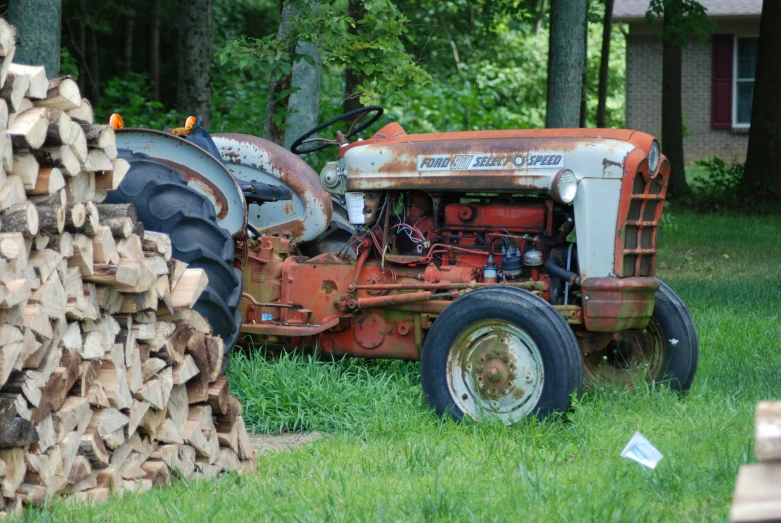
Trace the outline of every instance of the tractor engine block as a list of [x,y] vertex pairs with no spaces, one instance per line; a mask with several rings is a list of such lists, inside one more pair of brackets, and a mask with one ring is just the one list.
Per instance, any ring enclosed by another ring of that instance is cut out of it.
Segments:
[[[554,254],[566,257],[566,236],[573,227],[569,210],[546,198],[520,198],[477,195],[432,194],[422,191],[373,193],[364,199],[364,222],[340,252],[326,252],[304,257],[284,234],[237,241],[237,265],[243,269],[245,285],[242,303],[243,331],[263,344],[316,349],[338,355],[410,359],[419,359],[425,333],[436,318],[454,299],[475,288],[500,283],[526,289],[555,304],[571,308],[572,321],[579,321],[579,308],[572,305],[579,297],[572,292],[564,305],[563,289],[541,269],[544,261]],[[576,256],[569,256],[571,271],[576,267]]]

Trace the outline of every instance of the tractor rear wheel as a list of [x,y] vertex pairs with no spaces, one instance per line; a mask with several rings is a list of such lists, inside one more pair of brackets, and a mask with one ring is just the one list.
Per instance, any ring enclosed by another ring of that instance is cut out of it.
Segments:
[[142,153],[135,153],[126,149],[119,149],[119,156],[130,163],[130,169],[117,190],[108,193],[104,203],[129,203],[135,206],[139,221],[143,223],[146,230],[170,234],[173,251],[173,257],[187,263],[189,267],[204,269],[208,276],[208,285],[193,308],[209,321],[215,335],[221,336],[225,343],[226,359],[239,334],[242,318],[237,309],[243,290],[242,272],[232,266],[234,255],[234,244],[231,235],[217,224],[214,206],[206,197],[187,185],[187,180],[182,174]]
[[476,419],[498,419],[509,425],[533,414],[541,419],[552,413],[567,410],[572,393],[581,393],[582,369],[578,343],[566,320],[548,303],[529,292],[509,287],[486,287],[471,292],[455,301],[435,321],[425,340],[421,361],[421,376],[424,395],[429,405],[440,415],[448,415],[458,422],[465,417]]

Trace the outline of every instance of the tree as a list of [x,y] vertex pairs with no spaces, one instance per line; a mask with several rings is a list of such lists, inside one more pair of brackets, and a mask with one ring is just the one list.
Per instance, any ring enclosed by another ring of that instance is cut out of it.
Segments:
[[292,71],[291,92],[288,103],[289,114],[285,131],[284,147],[289,148],[295,140],[317,124],[319,109],[322,66],[322,61],[318,47],[313,43],[302,41],[298,44],[296,53],[303,58],[294,63]]
[[748,148],[743,185],[746,192],[750,191],[754,197],[778,199],[781,194],[781,172],[778,167],[781,163],[781,121],[781,62],[777,56],[781,47],[781,33],[778,29],[778,21],[781,17],[781,2],[766,0],[763,4],[760,26],[757,61]]
[[678,199],[690,197],[692,191],[686,180],[684,157],[682,95],[682,51],[692,36],[704,41],[715,25],[707,16],[705,8],[695,0],[652,0],[645,18],[652,24],[655,16],[663,16],[662,112],[662,149],[670,164],[670,176],[668,188],[668,197]]
[[288,114],[288,105],[292,84],[292,58],[295,54],[297,40],[295,32],[295,19],[299,11],[298,6],[293,1],[288,0],[282,3],[281,19],[275,42],[278,50],[285,58],[276,62],[271,72],[269,90],[266,105],[266,114],[264,124],[264,138],[281,146],[285,141],[285,125]]
[[583,128],[587,128],[588,110],[587,112],[588,80],[588,33],[589,11],[589,0],[586,0],[586,17],[585,26],[586,30],[583,33],[583,63],[581,87],[581,96],[579,120],[579,127]]
[[606,112],[609,77],[610,44],[612,28],[612,15],[615,0],[605,0],[605,11],[603,21],[603,34],[601,56],[599,75],[598,100],[597,115],[597,128],[603,128],[607,127],[607,117]]
[[[344,113],[357,109],[361,107],[359,86],[363,83],[363,79],[360,75],[359,69],[348,63],[345,69],[345,89],[343,107]],[[348,5],[348,14],[353,18],[354,22],[348,26],[348,33],[357,37],[359,33],[363,28],[361,23],[366,13],[362,0],[349,0]]]
[[8,11],[9,22],[17,28],[17,48],[13,62],[31,65],[44,65],[47,77],[52,78],[58,76],[60,72],[61,24],[61,0],[11,0]]
[[548,82],[546,126],[550,128],[563,127],[578,127],[579,121],[583,71],[585,58],[586,0],[557,0],[551,4],[548,70]]
[[179,46],[177,106],[180,111],[184,113],[203,116],[203,126],[208,127],[211,122],[211,81],[210,77],[212,52],[211,47],[211,0],[179,0]]

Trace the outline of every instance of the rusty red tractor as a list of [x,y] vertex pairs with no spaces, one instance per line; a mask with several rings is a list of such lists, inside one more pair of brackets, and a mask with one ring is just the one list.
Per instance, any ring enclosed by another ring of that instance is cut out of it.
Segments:
[[[397,122],[390,123],[364,139],[349,140],[379,120],[382,108],[368,107],[347,113],[308,132],[287,150],[257,137],[237,134],[209,134],[197,123],[165,132],[140,129],[118,129],[116,139],[131,167],[120,188],[108,195],[108,201],[134,203],[147,229],[171,233],[175,256],[207,271],[210,283],[196,306],[230,348],[243,335],[261,344],[367,358],[419,359],[425,400],[437,413],[455,418],[497,418],[509,424],[533,414],[539,418],[565,409],[583,387],[605,382],[628,388],[642,382],[665,382],[678,391],[691,387],[698,360],[698,337],[686,306],[670,288],[656,279],[657,241],[670,167],[653,136],[633,130],[559,129],[408,134]],[[318,174],[297,156],[332,146],[339,152]]]

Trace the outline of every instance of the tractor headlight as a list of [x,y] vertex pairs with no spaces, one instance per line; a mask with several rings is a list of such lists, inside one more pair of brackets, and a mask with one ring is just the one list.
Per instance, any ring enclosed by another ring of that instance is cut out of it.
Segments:
[[572,202],[575,198],[577,190],[577,185],[578,181],[574,172],[568,169],[561,169],[554,177],[551,187],[551,197],[559,203],[568,204]]
[[659,143],[655,140],[654,140],[649,151],[648,156],[648,163],[649,173],[652,178],[657,174],[660,162],[660,156],[661,156]]

